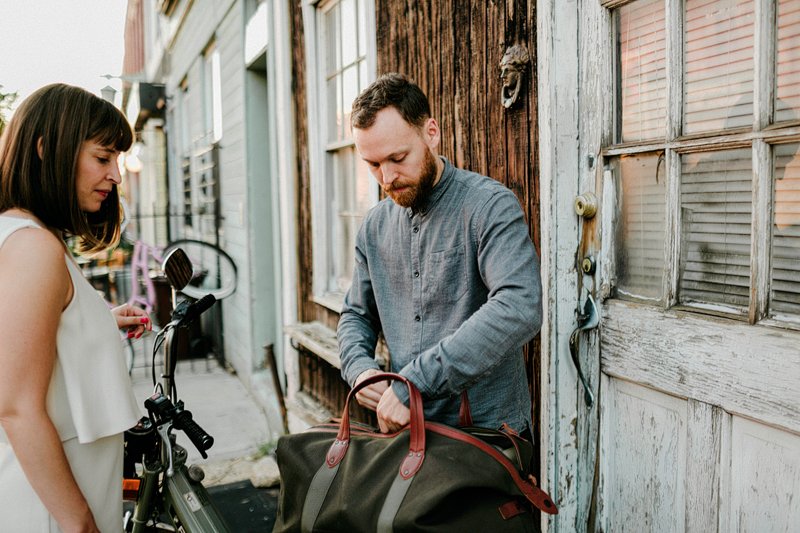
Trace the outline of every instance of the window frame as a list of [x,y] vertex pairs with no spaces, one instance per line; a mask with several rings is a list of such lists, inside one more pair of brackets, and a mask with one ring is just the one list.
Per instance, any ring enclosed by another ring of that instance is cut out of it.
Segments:
[[[606,94],[612,94],[611,110],[603,124],[603,139],[608,140],[601,145],[602,168],[608,170],[614,167],[612,160],[620,156],[664,152],[667,184],[666,200],[666,244],[664,254],[665,272],[661,308],[724,316],[749,322],[800,330],[800,317],[782,315],[774,318],[769,316],[771,264],[771,240],[773,216],[773,145],[800,142],[800,120],[771,124],[774,103],[773,98],[776,85],[774,57],[775,53],[777,5],[775,0],[755,0],[753,127],[712,131],[688,135],[682,135],[684,36],[684,0],[664,0],[663,4],[666,11],[665,47],[667,88],[666,93],[666,134],[664,140],[650,140],[639,142],[617,142],[621,135],[618,53],[616,35],[618,8],[638,0],[600,0],[601,6],[607,9],[606,45],[612,52],[604,57],[612,63],[598,72],[605,72]],[[689,304],[679,304],[681,206],[680,202],[681,158],[684,154],[736,148],[751,148],[753,173],[750,260],[750,295],[747,313],[713,311]],[[611,273],[610,285],[616,281]],[[608,214],[605,220],[611,221],[613,217]],[[640,300],[652,306],[652,301]],[[613,247],[614,243],[603,243]]]
[[[305,42],[307,97],[307,113],[309,128],[308,138],[312,240],[312,259],[313,271],[311,296],[313,301],[333,311],[340,312],[344,299],[344,291],[328,290],[331,283],[329,275],[335,256],[336,243],[332,243],[333,225],[338,215],[331,208],[329,200],[333,192],[332,175],[328,174],[329,154],[334,151],[354,146],[352,140],[328,144],[328,107],[326,98],[325,71],[325,57],[317,43],[324,42],[324,15],[341,0],[303,0],[303,19]],[[377,51],[375,37],[375,7],[374,0],[363,0],[366,7],[366,67],[368,83],[375,79]],[[376,204],[379,198],[377,182],[370,180],[370,192]]]

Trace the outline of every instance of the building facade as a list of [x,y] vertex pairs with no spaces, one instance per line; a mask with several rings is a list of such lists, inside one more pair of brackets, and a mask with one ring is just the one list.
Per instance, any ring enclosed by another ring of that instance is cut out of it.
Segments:
[[[349,128],[350,102],[380,72],[403,71],[427,92],[443,133],[441,152],[455,164],[493,177],[516,192],[541,257],[545,310],[543,331],[525,350],[541,459],[539,478],[561,510],[542,519],[545,531],[791,531],[800,520],[793,498],[800,490],[800,282],[800,9],[791,0],[402,0],[150,1],[153,31],[145,41],[158,44],[147,56],[145,82],[163,84],[167,103],[163,120],[169,200],[178,215],[169,231],[218,240],[240,265],[238,292],[222,304],[226,358],[268,410],[271,428],[282,428],[279,397],[286,396],[288,428],[295,432],[340,411],[348,389],[339,376],[335,327],[352,271],[354,235],[363,216],[380,198],[378,187],[356,155]],[[265,369],[264,345],[273,347],[283,387],[276,390]],[[219,210],[198,208],[211,198]],[[382,346],[377,356],[384,361],[392,355]],[[217,212],[213,225],[202,217]]]

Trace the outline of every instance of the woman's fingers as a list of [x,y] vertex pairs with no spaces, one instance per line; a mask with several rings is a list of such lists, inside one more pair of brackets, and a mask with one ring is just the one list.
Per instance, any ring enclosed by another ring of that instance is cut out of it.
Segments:
[[152,330],[152,323],[147,315],[146,311],[138,307],[124,304],[112,309],[112,313],[120,329],[127,329],[127,338],[140,338],[144,332]]

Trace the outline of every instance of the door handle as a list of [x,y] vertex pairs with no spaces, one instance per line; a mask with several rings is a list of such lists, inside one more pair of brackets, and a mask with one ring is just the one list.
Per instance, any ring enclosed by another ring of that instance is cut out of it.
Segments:
[[582,371],[578,355],[578,340],[579,334],[583,331],[587,331],[596,328],[599,324],[599,314],[594,299],[589,293],[583,308],[583,312],[578,314],[577,321],[577,326],[570,336],[569,344],[572,360],[576,368],[579,378],[584,390],[584,399],[587,407],[592,407],[594,401],[594,397],[587,383]]

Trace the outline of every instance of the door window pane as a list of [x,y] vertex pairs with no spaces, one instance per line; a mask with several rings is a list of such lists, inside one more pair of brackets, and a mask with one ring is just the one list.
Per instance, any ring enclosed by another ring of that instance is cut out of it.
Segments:
[[752,187],[752,158],[750,148],[683,155],[680,190],[681,206],[681,257],[679,291],[679,302],[713,308],[718,305],[727,310],[735,309],[746,311],[749,303]]
[[619,48],[620,96],[622,128],[621,135],[622,142],[626,142],[665,137],[666,78],[665,33],[665,9],[663,0],[646,0],[625,5],[618,10],[618,20],[617,35]]
[[619,210],[620,220],[617,237],[618,246],[617,257],[617,295],[642,299],[661,300],[664,275],[666,176],[663,157],[656,154],[642,155],[621,157],[618,161],[620,180]]
[[771,262],[772,266],[770,311],[774,314],[788,313],[800,316],[800,143],[774,146],[774,176],[775,190],[773,234]]
[[684,134],[689,134],[753,125],[754,28],[754,2],[750,0],[686,0],[685,27],[685,73]]
[[800,120],[800,3],[796,0],[779,0],[777,10],[777,22],[776,68],[777,82],[775,108],[775,122],[794,120]]

